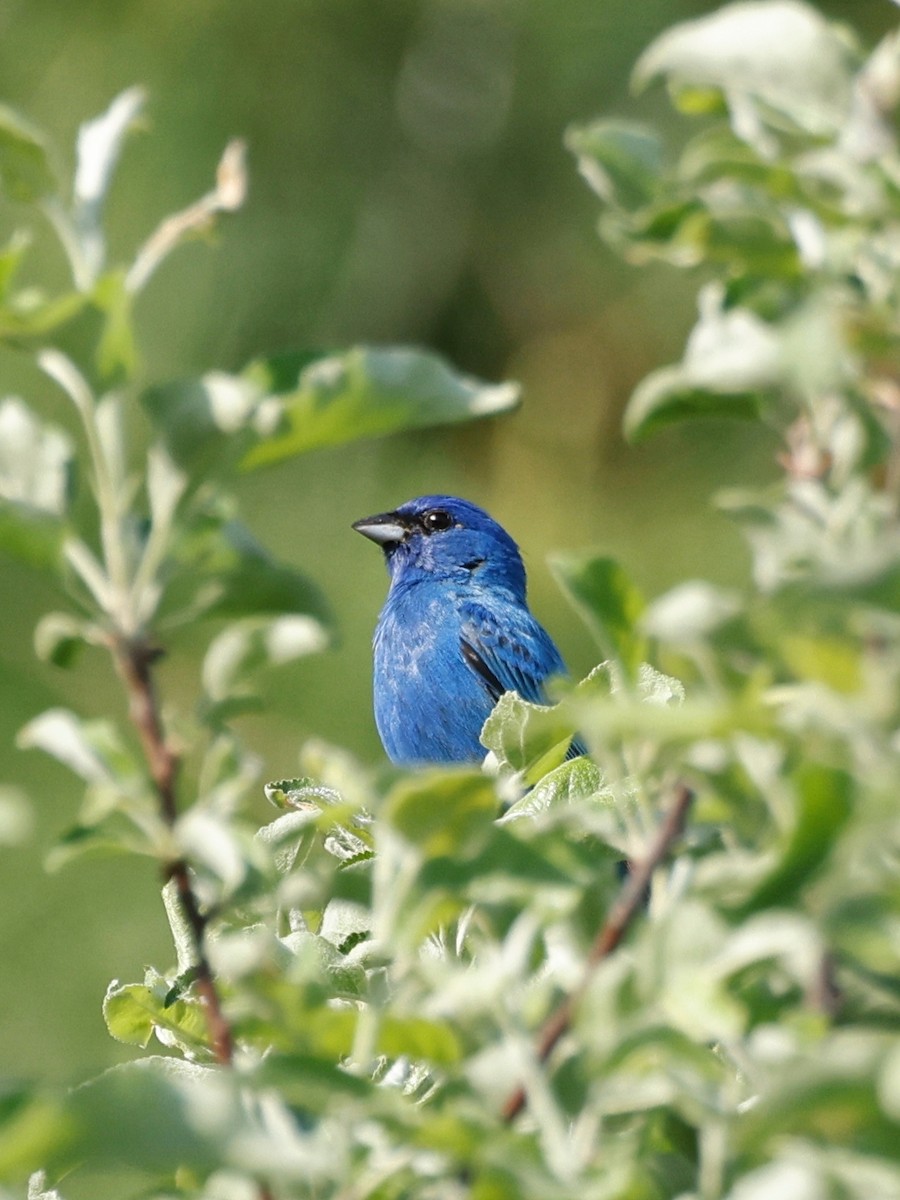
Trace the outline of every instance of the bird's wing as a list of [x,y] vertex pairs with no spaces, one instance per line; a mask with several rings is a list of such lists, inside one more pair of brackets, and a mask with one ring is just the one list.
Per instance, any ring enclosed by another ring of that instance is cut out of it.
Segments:
[[518,605],[504,604],[502,614],[472,601],[463,607],[460,640],[461,654],[495,701],[506,691],[515,691],[524,699],[534,703],[547,703],[543,683],[551,675],[565,673],[565,667],[556,647],[548,635],[527,610]]

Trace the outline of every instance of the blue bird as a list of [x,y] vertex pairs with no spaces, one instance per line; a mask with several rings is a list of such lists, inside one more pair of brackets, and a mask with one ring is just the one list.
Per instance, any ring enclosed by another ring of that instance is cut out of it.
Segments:
[[[482,509],[468,501],[448,495],[427,495],[408,501],[394,510],[358,520],[352,527],[383,548],[391,579],[388,597],[379,618],[374,638],[374,705],[376,725],[388,757],[400,765],[442,762],[480,762],[486,752],[479,739],[483,724],[503,692],[515,690],[524,700],[545,704],[544,682],[549,676],[565,674],[565,665],[553,641],[527,608],[525,570],[517,545],[507,532]],[[569,756],[585,752],[576,741]]]

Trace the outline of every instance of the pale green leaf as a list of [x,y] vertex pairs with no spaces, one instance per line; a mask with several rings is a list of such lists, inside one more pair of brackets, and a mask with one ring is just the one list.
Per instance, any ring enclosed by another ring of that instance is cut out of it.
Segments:
[[484,725],[481,734],[482,744],[493,753],[499,765],[521,774],[524,784],[534,783],[549,771],[558,766],[565,758],[574,733],[565,714],[557,707],[539,705],[523,700],[514,692],[507,692],[500,698]]
[[641,626],[648,635],[674,645],[692,645],[703,641],[741,610],[740,596],[734,591],[717,587],[702,580],[692,580],[678,585],[653,601],[642,617]]
[[70,710],[54,708],[36,717],[22,728],[18,736],[18,743],[21,748],[37,748],[60,761],[88,783],[99,784],[114,783],[125,774],[132,775],[136,773],[134,759],[123,746],[113,726],[104,721],[84,721]]
[[72,230],[78,246],[78,260],[83,272],[82,285],[95,279],[104,265],[105,241],[102,221],[105,200],[126,135],[133,128],[145,102],[143,89],[132,87],[118,94],[105,112],[80,126],[77,141],[77,157],[71,218]]
[[[342,353],[323,357],[311,363],[302,357],[292,384],[284,386],[284,363],[277,367],[282,415],[278,429],[247,454],[246,465],[259,466],[319,448],[402,431],[496,415],[516,406],[520,389],[512,383],[488,384],[460,375],[433,353],[415,349],[358,347]],[[247,368],[246,377],[264,389],[271,386],[276,372],[262,361]]]
[[64,528],[64,518],[69,500],[73,452],[69,437],[60,430],[42,424],[22,401],[15,398],[7,398],[0,403],[0,549],[32,566],[59,567]]
[[736,134],[768,153],[773,147],[767,131],[774,119],[817,137],[838,134],[850,115],[854,59],[844,36],[811,6],[798,0],[746,0],[665,30],[640,57],[633,76],[639,88],[662,76],[687,108],[697,108],[700,100],[709,107],[708,93],[721,94],[728,105]]
[[574,126],[566,131],[565,146],[576,156],[579,172],[598,195],[607,203],[630,211],[650,202],[658,189],[662,162],[662,148],[658,136],[646,127],[622,121],[601,120],[582,126]]
[[399,782],[389,793],[382,812],[383,818],[406,839],[416,845],[428,857],[454,856],[467,857],[477,852],[487,840],[499,807],[491,781],[477,771],[462,768],[455,770],[430,770]]
[[324,650],[328,643],[328,635],[324,626],[312,616],[301,614],[286,614],[270,618],[248,618],[233,623],[212,641],[204,658],[202,672],[204,688],[212,701],[219,701],[245,689],[254,673],[265,667],[282,665],[303,656]]
[[0,846],[11,846],[20,844],[30,837],[33,826],[32,810],[24,793],[17,787],[7,784],[0,784]]

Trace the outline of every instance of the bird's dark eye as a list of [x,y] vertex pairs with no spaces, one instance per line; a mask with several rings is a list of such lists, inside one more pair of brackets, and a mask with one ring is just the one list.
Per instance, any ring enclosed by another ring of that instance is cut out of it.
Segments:
[[443,531],[451,527],[453,523],[453,518],[446,510],[435,509],[425,513],[422,518],[422,527],[426,533],[430,533]]

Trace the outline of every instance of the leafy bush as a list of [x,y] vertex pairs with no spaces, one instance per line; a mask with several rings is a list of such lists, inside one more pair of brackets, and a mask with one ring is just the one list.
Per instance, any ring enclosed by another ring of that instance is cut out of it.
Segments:
[[[113,1038],[163,1050],[110,1070],[64,1095],[25,1085],[7,1089],[0,1111],[0,1177],[38,1197],[126,1194],[235,1200],[284,1196],[617,1198],[900,1197],[899,949],[898,680],[900,673],[897,387],[900,158],[889,116],[900,94],[900,40],[892,35],[867,59],[846,32],[794,0],[738,4],[667,32],[639,60],[637,83],[665,80],[678,107],[704,124],[671,159],[651,130],[607,120],[569,131],[567,142],[602,201],[601,234],[628,258],[701,270],[700,315],[681,363],[652,374],[633,396],[625,424],[634,438],[707,414],[766,423],[780,443],[781,480],[761,492],[720,498],[749,538],[754,577],[742,592],[691,580],[647,604],[619,565],[592,554],[556,559],[557,578],[596,633],[605,662],[549,710],[505,696],[483,730],[489,769],[366,770],[336,747],[307,745],[300,778],[266,786],[280,814],[258,830],[241,813],[259,770],[232,730],[260,668],[323,648],[329,613],[313,584],[270,556],[238,519],[226,490],[232,471],[351,438],[500,411],[516,401],[513,387],[478,385],[418,351],[359,349],[333,355],[288,355],[142,393],[134,341],[132,300],[175,244],[242,202],[241,148],[228,148],[213,192],[160,226],[125,269],[106,264],[101,219],[106,186],[141,97],[129,91],[81,132],[73,205],[59,198],[42,138],[11,112],[0,117],[0,170],[7,193],[48,213],[71,262],[72,289],[48,300],[14,285],[27,243],[16,235],[3,255],[0,331],[34,358],[71,400],[81,425],[78,443],[13,398],[0,409],[0,546],[58,580],[69,606],[39,622],[37,652],[66,667],[85,643],[112,655],[130,702],[132,731],[57,709],[34,718],[20,739],[65,761],[87,784],[82,819],[53,852],[56,863],[108,846],[158,860],[177,962],[130,984],[112,983],[103,1008]],[[188,621],[210,631],[195,713],[163,717],[155,667],[169,628]],[[576,728],[592,757],[564,760]]]

